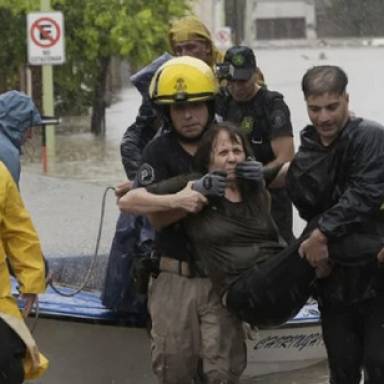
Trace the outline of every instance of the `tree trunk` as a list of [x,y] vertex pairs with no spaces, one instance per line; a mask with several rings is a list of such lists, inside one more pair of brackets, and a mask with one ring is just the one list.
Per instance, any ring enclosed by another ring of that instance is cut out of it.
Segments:
[[225,3],[225,24],[231,27],[233,41],[235,45],[240,45],[244,38],[244,29],[245,7],[245,0],[230,0],[232,1],[227,0]]
[[100,60],[100,70],[97,79],[94,92],[94,96],[93,100],[91,122],[91,132],[98,136],[104,136],[106,127],[105,126],[105,119],[106,99],[105,101],[106,93],[106,86],[109,66],[111,58],[109,57],[102,57]]

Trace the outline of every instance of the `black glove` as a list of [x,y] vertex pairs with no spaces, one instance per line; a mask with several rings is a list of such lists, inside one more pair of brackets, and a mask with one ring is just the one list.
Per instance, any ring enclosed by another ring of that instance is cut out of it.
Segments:
[[224,196],[226,184],[226,179],[227,175],[226,172],[220,171],[214,171],[205,175],[201,178],[193,182],[192,189],[199,192],[205,196]]
[[235,171],[238,178],[240,178],[258,183],[263,181],[264,178],[263,173],[263,167],[262,163],[252,159],[249,159],[245,161],[238,164]]

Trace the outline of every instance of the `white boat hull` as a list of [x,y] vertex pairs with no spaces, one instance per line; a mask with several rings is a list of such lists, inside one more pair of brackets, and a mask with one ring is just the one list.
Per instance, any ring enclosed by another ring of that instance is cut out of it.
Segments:
[[300,369],[316,364],[326,359],[326,354],[319,325],[305,325],[294,327],[288,327],[270,330],[262,330],[255,341],[248,340],[247,344],[248,348],[248,361],[247,368],[243,375],[252,377],[257,376]]
[[[151,370],[149,338],[146,329],[119,325],[115,322],[111,324],[110,312],[101,306],[99,299],[93,294],[82,294],[73,299],[61,298],[53,292],[41,296],[40,317],[34,329],[34,335],[42,352],[46,354],[50,361],[50,367],[47,373],[37,384],[132,384],[151,384],[156,382]],[[313,305],[306,307],[293,321],[280,328],[258,331],[257,340],[247,340],[248,352],[248,366],[244,374],[245,378],[302,368],[317,363],[326,358],[319,325],[317,307]],[[33,327],[34,319],[30,318],[29,323]]]

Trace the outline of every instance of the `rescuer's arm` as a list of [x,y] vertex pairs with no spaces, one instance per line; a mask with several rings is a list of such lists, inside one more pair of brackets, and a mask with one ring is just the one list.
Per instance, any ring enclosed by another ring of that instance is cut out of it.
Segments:
[[128,213],[143,214],[147,215],[152,225],[157,229],[173,223],[183,218],[189,213],[197,213],[208,203],[207,198],[200,193],[191,189],[191,182],[180,191],[173,194],[169,194],[157,195],[149,192],[143,187],[131,190],[118,200],[118,205],[121,210]]

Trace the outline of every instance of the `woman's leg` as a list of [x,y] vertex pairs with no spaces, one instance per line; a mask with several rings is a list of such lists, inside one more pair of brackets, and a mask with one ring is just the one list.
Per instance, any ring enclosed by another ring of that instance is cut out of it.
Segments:
[[311,295],[313,291],[313,283],[315,279],[315,269],[311,267],[307,261],[300,257],[297,251],[300,242],[296,241],[276,255],[272,256],[264,262],[256,265],[253,269],[242,274],[236,282],[229,288],[226,299],[227,308],[245,321],[253,325],[260,326],[278,326],[295,316]]

